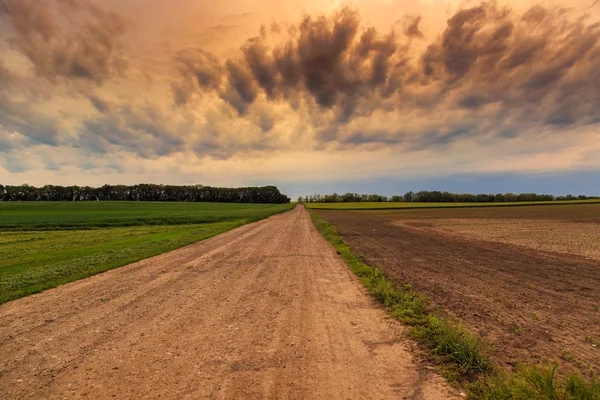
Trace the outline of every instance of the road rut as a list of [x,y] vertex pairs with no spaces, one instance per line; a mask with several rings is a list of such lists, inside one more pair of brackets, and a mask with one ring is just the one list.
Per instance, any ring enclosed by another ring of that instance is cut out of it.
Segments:
[[376,305],[332,248],[316,231],[303,207],[298,206],[295,210],[253,223],[186,247],[0,306],[0,392],[3,398],[116,398],[120,399],[163,398],[259,399],[268,398],[310,399],[443,399],[457,397],[446,383],[429,368],[419,364],[409,342],[403,338],[403,327]]

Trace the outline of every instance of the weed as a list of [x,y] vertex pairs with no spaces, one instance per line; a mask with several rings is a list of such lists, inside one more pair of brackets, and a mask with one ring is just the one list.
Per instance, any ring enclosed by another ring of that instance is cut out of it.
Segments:
[[524,400],[528,399],[541,400],[596,400],[600,398],[600,383],[593,380],[589,383],[585,382],[581,376],[576,374],[569,374],[563,379],[557,378],[557,364],[546,366],[519,366],[515,372],[511,374],[499,369],[495,374],[471,384],[467,385],[470,397],[479,399],[500,400]]
[[586,336],[584,340],[586,344],[587,343],[588,343],[592,345],[592,347],[596,347],[600,348],[600,341],[597,341],[592,338],[593,337]]
[[510,325],[509,328],[509,332],[515,334],[519,336],[521,336],[523,331],[521,326],[516,325]]
[[583,368],[583,364],[581,361],[577,360],[575,356],[570,352],[566,349],[565,349],[561,352],[560,357],[563,359],[572,363],[576,366],[580,368]]
[[570,362],[575,362],[576,360],[574,354],[572,353],[567,349],[563,349],[560,354],[560,358]]

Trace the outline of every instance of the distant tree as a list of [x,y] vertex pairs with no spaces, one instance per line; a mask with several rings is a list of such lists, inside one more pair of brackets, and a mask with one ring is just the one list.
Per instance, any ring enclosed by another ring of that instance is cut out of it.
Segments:
[[505,193],[504,197],[506,202],[514,202],[518,201],[518,196],[512,193]]
[[476,202],[489,202],[490,200],[490,196],[486,194],[479,194],[475,196],[476,200]]
[[463,203],[476,202],[528,202],[543,201],[587,199],[598,198],[583,195],[575,196],[571,195],[554,197],[556,196],[546,194],[526,193],[517,194],[509,193],[487,194],[483,193],[477,194],[444,192],[438,191],[420,191],[416,193],[412,192],[407,192],[404,196],[394,195],[389,198],[385,196],[376,194],[367,194],[347,193],[340,195],[336,193],[323,195],[319,194],[304,197],[304,202],[324,202],[328,203],[351,202],[385,202],[389,201],[396,202],[400,201],[439,202],[459,202]]
[[358,194],[350,193],[348,192],[343,195],[342,196],[342,202],[356,202],[360,200]]
[[139,201],[174,201],[252,203],[289,203],[290,199],[281,193],[276,186],[232,188],[218,188],[199,185],[183,186],[170,186],[150,184],[143,184],[130,186],[122,185],[105,185],[99,188],[72,186],[67,187],[50,185],[38,188],[26,184],[18,186],[4,185],[0,191],[0,200],[5,201],[98,201],[102,200]]
[[370,194],[369,193],[367,202],[378,202],[379,200],[379,196],[376,194]]

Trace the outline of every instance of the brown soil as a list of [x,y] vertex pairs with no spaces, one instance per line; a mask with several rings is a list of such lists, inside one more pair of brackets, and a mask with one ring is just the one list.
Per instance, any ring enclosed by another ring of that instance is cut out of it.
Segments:
[[[590,240],[589,234],[597,235],[600,230],[600,205],[583,205],[494,209],[426,210],[368,212],[318,211],[321,215],[338,227],[344,240],[370,264],[378,266],[399,282],[410,283],[418,290],[425,293],[448,315],[458,317],[474,332],[485,338],[488,351],[496,361],[509,367],[520,361],[557,361],[566,369],[575,369],[587,374],[591,365],[595,371],[600,371],[600,260],[594,259],[599,249],[600,241]],[[550,233],[535,233],[537,237],[528,242],[518,244],[499,241],[495,235],[481,237],[481,222],[502,219],[509,230],[518,231],[534,219],[547,228],[551,225],[554,231]],[[561,245],[559,251],[551,251],[562,236],[578,243],[574,250],[580,254],[568,254],[568,247]],[[477,225],[478,229],[467,234],[458,226],[451,227],[453,221],[460,220],[463,225]],[[535,249],[531,245],[541,240],[542,245]],[[582,248],[588,249],[586,254],[580,253]]]
[[600,260],[600,226],[596,223],[566,222],[553,220],[531,219],[522,219],[516,220],[500,219],[468,218],[462,219],[452,218],[450,219],[420,220],[401,220],[394,222],[407,227],[424,230],[430,230],[471,239],[512,244],[537,250],[576,255],[595,260]]
[[455,393],[430,368],[417,362],[419,355],[403,336],[403,328],[377,307],[335,252],[317,233],[304,209],[299,207],[293,211],[251,224],[187,247],[0,306],[0,392],[3,398],[69,398],[73,397],[134,399],[145,398],[204,398],[381,399],[385,398],[430,399],[455,398]]

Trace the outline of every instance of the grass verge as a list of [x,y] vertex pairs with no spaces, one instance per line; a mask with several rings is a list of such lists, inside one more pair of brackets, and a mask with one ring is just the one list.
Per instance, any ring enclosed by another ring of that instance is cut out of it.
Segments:
[[465,330],[457,323],[452,323],[428,312],[429,306],[427,298],[417,292],[409,285],[398,285],[387,279],[383,272],[364,263],[360,257],[354,254],[350,248],[341,238],[336,228],[323,219],[319,214],[312,212],[311,217],[314,224],[323,237],[330,242],[352,270],[360,279],[364,285],[375,298],[386,307],[387,311],[402,322],[410,326],[409,334],[426,348],[430,350],[430,354],[436,358],[437,362],[445,367],[444,373],[448,378],[455,379],[462,376],[472,376],[490,369],[489,359],[484,355],[480,341]]
[[511,400],[515,399],[522,400],[528,399],[539,400],[595,400],[600,399],[600,382],[593,376],[589,382],[579,375],[572,373],[562,377],[558,377],[556,364],[548,365],[519,365],[515,372],[509,374],[502,370],[496,369],[494,374],[482,377],[477,381],[468,385],[470,398],[492,400]]
[[315,226],[320,233],[336,250],[373,296],[386,308],[389,313],[409,327],[409,335],[423,347],[438,366],[440,371],[451,383],[463,385],[471,399],[508,400],[534,399],[565,400],[593,400],[600,399],[600,383],[593,376],[591,382],[587,382],[578,374],[567,374],[563,379],[557,378],[556,365],[542,366],[519,366],[514,373],[508,373],[498,367],[494,367],[485,353],[484,346],[480,339],[471,334],[458,322],[434,314],[427,298],[413,289],[410,284],[402,285],[390,281],[381,270],[368,265],[342,240],[336,227],[326,221],[314,211],[309,214]]

